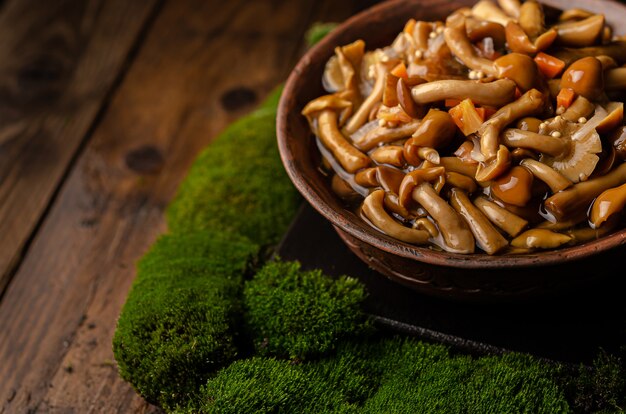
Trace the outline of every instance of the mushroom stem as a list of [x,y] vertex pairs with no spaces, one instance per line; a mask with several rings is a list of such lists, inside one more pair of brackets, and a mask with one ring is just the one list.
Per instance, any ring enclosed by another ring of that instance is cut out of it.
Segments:
[[443,167],[439,166],[438,167],[422,168],[411,171],[404,176],[399,188],[398,195],[399,195],[398,200],[403,207],[408,208],[413,198],[412,195],[414,188],[423,182],[429,182],[439,180],[443,181],[445,170]]
[[501,9],[503,9],[507,14],[515,19],[518,19],[520,15],[520,0],[498,0],[498,3]]
[[440,165],[444,167],[447,172],[453,172],[465,175],[472,178],[475,177],[478,165],[474,163],[468,163],[463,161],[457,157],[440,157]]
[[496,156],[499,145],[499,134],[502,129],[517,119],[539,113],[544,108],[544,97],[542,93],[535,89],[531,89],[515,101],[501,108],[490,118],[481,127],[478,132],[481,140],[481,151],[488,161]]
[[428,242],[430,235],[427,231],[414,229],[403,226],[394,220],[384,209],[383,205],[385,194],[384,190],[376,190],[366,197],[362,206],[362,212],[371,223],[382,232],[390,236],[402,241],[413,244],[424,244]]
[[377,127],[361,136],[353,141],[355,147],[363,151],[368,151],[374,148],[378,145],[392,142],[409,137],[417,130],[421,122],[417,120],[415,120],[399,126],[395,128],[381,127]]
[[325,146],[330,150],[341,165],[348,173],[353,173],[362,168],[367,167],[370,163],[370,159],[364,154],[350,144],[339,130],[337,124],[337,113],[331,110],[322,110],[319,114],[317,119],[318,123],[317,127],[320,139]]
[[349,199],[353,199],[359,196],[359,195],[347,182],[337,175],[333,175],[331,182],[331,187],[334,193],[338,195],[341,198],[346,200]]
[[545,135],[518,129],[510,128],[503,131],[501,136],[502,142],[506,146],[514,148],[521,148],[530,149],[553,156],[559,156],[566,152],[569,148],[568,140],[561,138],[557,138],[550,135]]
[[450,203],[455,210],[464,218],[476,240],[477,245],[486,252],[491,255],[495,254],[508,245],[507,241],[493,226],[487,218],[483,215],[479,209],[474,206],[466,194],[457,188],[451,189]]
[[354,103],[358,105],[361,101],[361,93],[359,89],[359,79],[360,75],[359,71],[364,54],[365,44],[364,40],[358,40],[350,44],[335,48],[335,52],[337,57],[337,63],[341,72],[343,80],[342,90],[350,91]]
[[531,229],[526,231],[511,241],[511,246],[522,248],[529,248],[552,249],[560,246],[571,241],[571,237],[563,234],[554,232],[546,229]]
[[562,45],[573,47],[584,47],[593,45],[600,37],[605,23],[603,15],[595,15],[580,21],[575,21],[562,23],[556,26],[558,34],[557,42]]
[[450,171],[445,173],[445,182],[450,186],[459,188],[465,191],[470,194],[476,191],[478,187],[474,179],[462,174]]
[[618,40],[607,45],[584,47],[586,48],[562,48],[554,51],[553,56],[565,62],[566,67],[570,65],[573,62],[584,57],[604,55],[611,57],[617,62],[621,64],[626,63],[626,40]]
[[383,146],[375,149],[369,154],[372,160],[380,164],[389,164],[397,167],[401,167],[405,165],[405,160],[403,154],[403,147],[395,145],[391,145],[387,146]]
[[480,196],[474,200],[475,206],[494,224],[513,237],[517,236],[522,230],[528,226],[528,221],[525,220],[493,202],[488,200],[484,197]]
[[477,53],[473,45],[468,38],[466,28],[465,17],[461,15],[455,15],[447,20],[447,26],[444,31],[444,39],[451,52],[468,67],[474,70],[482,72],[487,75],[496,76],[496,71],[491,60],[481,57]]
[[513,52],[529,54],[533,55],[550,47],[557,37],[557,31],[553,29],[546,31],[531,41],[522,27],[514,21],[510,21],[505,28],[505,35],[508,46]]
[[499,107],[511,102],[515,99],[515,91],[516,85],[513,81],[506,79],[501,79],[493,82],[483,83],[478,81],[466,80],[441,80],[424,83],[413,87],[411,92],[414,101],[421,105],[450,99],[463,100],[469,98],[476,104],[486,106]]
[[365,100],[348,121],[343,131],[348,135],[351,135],[367,122],[370,113],[372,109],[382,98],[387,70],[386,65],[379,63],[376,66],[376,81],[371,93]]
[[505,28],[500,24],[470,17],[466,17],[466,25],[467,35],[471,43],[475,43],[488,37],[492,38],[495,47],[499,48],[504,46],[506,41]]
[[495,4],[488,0],[481,0],[474,5],[471,10],[472,11],[472,15],[481,19],[490,21],[498,23],[504,26],[513,19],[509,16],[501,9]]
[[530,158],[528,158],[521,161],[520,165],[528,169],[534,176],[536,178],[542,181],[548,185],[553,193],[557,193],[567,188],[572,185],[572,182],[564,176],[550,167],[540,162]]
[[525,1],[522,5],[521,5],[518,22],[526,34],[532,39],[537,37],[545,30],[544,25],[544,15],[543,10],[540,4],[533,0]]
[[415,229],[427,231],[430,235],[433,238],[438,236],[439,232],[435,224],[423,216],[422,218],[416,219],[413,226]]
[[580,94],[576,99],[570,106],[562,115],[562,118],[568,121],[573,122],[577,122],[579,118],[584,117],[586,118],[593,113],[595,109],[595,105],[586,98]]
[[467,224],[445,200],[440,197],[429,183],[421,183],[415,187],[412,193],[413,199],[417,202],[427,211],[437,224],[444,238],[446,250],[458,253],[473,253],[475,248],[474,238]]
[[363,169],[357,172],[354,177],[355,182],[359,185],[368,188],[380,186],[376,176],[377,167],[372,167],[374,168],[369,168]]
[[557,220],[561,221],[569,217],[576,216],[582,212],[585,212],[595,197],[596,197],[606,190],[626,183],[626,163],[623,163],[605,175],[575,184],[570,188],[553,195],[545,201],[545,207]]
[[616,68],[605,71],[604,75],[605,87],[608,90],[626,90],[626,67]]
[[436,149],[428,147],[417,147],[417,154],[419,158],[423,160],[427,160],[432,163],[436,165],[440,164],[440,158],[439,154]]
[[589,227],[571,229],[566,232],[568,236],[572,237],[572,241],[576,243],[583,243],[588,241],[595,240],[608,234],[616,227],[619,222],[619,216],[615,215],[608,218],[606,222],[598,228],[594,229]]

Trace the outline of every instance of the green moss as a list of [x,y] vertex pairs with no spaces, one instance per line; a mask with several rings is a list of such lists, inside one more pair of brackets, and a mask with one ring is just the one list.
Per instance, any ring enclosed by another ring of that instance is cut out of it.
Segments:
[[307,45],[310,47],[316,44],[321,40],[337,26],[337,23],[330,23],[316,22],[310,27],[305,35]]
[[593,362],[593,366],[589,367],[581,366],[577,375],[567,374],[564,379],[565,386],[573,403],[576,412],[583,413],[601,412],[610,413],[624,412],[626,405],[626,370],[620,357],[601,351]]
[[288,178],[280,160],[276,143],[275,124],[276,111],[275,104],[281,91],[277,91],[256,111],[231,125],[199,156],[179,190],[177,197],[168,209],[168,221],[170,229],[175,233],[209,229],[240,234],[261,245],[275,244],[284,233],[300,203],[300,197]]
[[210,232],[199,234],[162,237],[140,263],[137,277],[119,319],[113,343],[115,357],[122,377],[130,382],[148,401],[169,408],[185,403],[195,395],[211,373],[231,362],[238,355],[235,343],[241,310],[240,299],[243,276],[250,260],[259,251],[256,246],[245,239]]
[[343,400],[341,392],[331,388],[326,379],[318,375],[307,366],[294,365],[288,362],[270,358],[256,357],[251,359],[238,361],[222,371],[203,388],[205,403],[201,411],[207,413],[308,413],[356,413],[355,407]]
[[365,296],[364,287],[355,278],[343,277],[334,280],[318,271],[301,271],[299,263],[275,261],[268,264],[256,274],[253,280],[247,282],[244,291],[247,322],[255,338],[256,349],[262,354],[281,356],[300,359],[306,359],[327,353],[333,349],[339,340],[349,337],[354,338],[363,332],[368,324],[360,306]]
[[[442,357],[441,353],[434,358],[424,358],[430,352],[422,345],[417,344],[416,355],[423,357],[409,356],[396,358],[396,368],[390,368],[389,373],[382,381],[377,393],[365,404],[364,413],[406,413],[410,412],[433,413],[554,413],[569,412],[569,407],[555,380],[555,371],[548,365],[528,356],[511,354],[500,357],[487,357],[476,359],[466,356],[452,356]],[[384,359],[389,361],[389,356]]]
[[268,358],[257,357],[237,362],[222,371],[203,388],[203,412],[236,413],[240,412],[363,413],[560,413],[569,411],[569,407],[554,381],[555,369],[528,356],[513,354],[475,359],[468,356],[452,356],[445,347],[428,344],[410,339],[394,338],[341,345],[333,357],[299,364]]

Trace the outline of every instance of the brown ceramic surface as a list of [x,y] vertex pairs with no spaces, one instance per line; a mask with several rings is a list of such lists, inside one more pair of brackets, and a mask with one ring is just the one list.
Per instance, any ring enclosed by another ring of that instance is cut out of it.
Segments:
[[[491,256],[484,254],[463,255],[437,251],[404,243],[380,233],[345,208],[331,190],[327,180],[318,170],[320,156],[306,120],[300,113],[306,102],[325,93],[320,83],[325,63],[332,54],[335,46],[349,43],[360,38],[366,41],[367,49],[385,46],[390,43],[411,16],[420,20],[440,20],[459,7],[474,4],[469,0],[407,0],[392,0],[374,7],[346,21],[307,53],[294,69],[287,82],[279,107],[277,122],[278,143],[282,159],[290,178],[309,203],[333,224],[352,251],[377,270],[389,277],[426,293],[456,298],[479,300],[530,296],[558,291],[595,280],[600,277],[599,264],[618,253],[612,249],[626,244],[626,228],[593,242],[558,250],[515,256]],[[626,7],[613,1],[585,0],[546,0],[544,4],[564,8],[580,7],[604,13],[618,35],[625,30],[619,22],[626,19]]]

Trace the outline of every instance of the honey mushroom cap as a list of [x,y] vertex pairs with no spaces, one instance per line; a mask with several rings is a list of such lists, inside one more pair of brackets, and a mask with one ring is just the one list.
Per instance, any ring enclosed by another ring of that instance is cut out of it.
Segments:
[[570,88],[578,95],[580,95],[592,101],[597,101],[604,92],[604,81],[602,64],[596,57],[584,57],[572,63],[564,72],[561,81],[560,89]]

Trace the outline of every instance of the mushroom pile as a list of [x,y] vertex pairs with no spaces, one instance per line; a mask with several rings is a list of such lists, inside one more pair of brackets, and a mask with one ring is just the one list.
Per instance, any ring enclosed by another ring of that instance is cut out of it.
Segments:
[[471,8],[458,9],[444,21],[429,22],[410,19],[389,47],[368,51],[362,39],[337,48],[326,64],[322,82],[328,94],[310,101],[301,112],[308,120],[322,157],[322,171],[327,174],[333,191],[370,226],[400,241],[455,253],[518,254],[582,243],[599,238],[621,226],[626,196],[626,131],[623,120],[623,98],[626,87],[626,39],[614,36],[603,15],[577,9],[556,12],[535,1],[481,0]]

